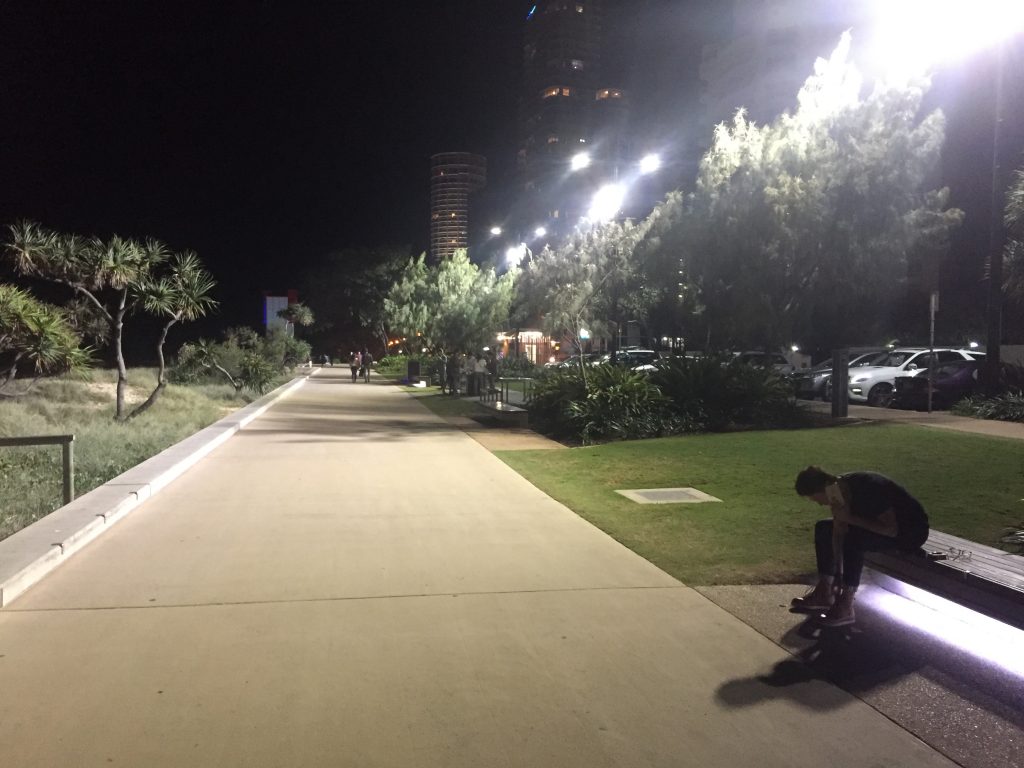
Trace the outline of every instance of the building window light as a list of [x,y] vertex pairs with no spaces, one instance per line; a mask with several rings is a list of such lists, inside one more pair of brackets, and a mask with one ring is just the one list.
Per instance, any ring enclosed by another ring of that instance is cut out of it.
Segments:
[[547,88],[542,91],[542,98],[549,98],[558,96],[561,92],[561,88],[557,86]]
[[569,88],[562,88],[560,93],[564,96],[571,96],[572,92],[573,91]]
[[578,59],[574,59],[570,61],[570,68],[576,71],[584,70],[584,62]]
[[601,100],[609,98],[610,92],[608,89],[602,89],[597,91],[596,98],[597,100]]
[[549,144],[555,144],[559,142],[559,137],[557,136],[549,136],[547,140],[548,145]]
[[576,12],[579,13],[583,13],[584,11],[584,5],[581,3],[576,3],[575,8]]

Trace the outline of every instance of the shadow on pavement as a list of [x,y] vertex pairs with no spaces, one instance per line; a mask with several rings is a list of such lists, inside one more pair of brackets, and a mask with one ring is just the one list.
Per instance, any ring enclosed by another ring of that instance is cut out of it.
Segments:
[[[894,661],[887,652],[883,641],[854,627],[824,630],[809,619],[793,629],[805,647],[792,658],[781,661],[765,674],[727,682],[718,690],[718,698],[730,707],[750,706],[771,698],[787,697],[798,704],[816,709],[843,706],[844,697],[825,698],[803,684],[816,680],[834,683],[854,694],[863,688],[887,684],[914,671],[914,667]],[[843,680],[857,680],[856,690],[844,684]]]

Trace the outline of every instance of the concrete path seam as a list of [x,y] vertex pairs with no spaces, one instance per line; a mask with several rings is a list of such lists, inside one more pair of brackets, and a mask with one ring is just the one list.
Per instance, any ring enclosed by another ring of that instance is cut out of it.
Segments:
[[620,586],[503,590],[490,590],[459,592],[414,593],[393,595],[365,595],[278,599],[225,601],[193,603],[103,606],[60,607],[27,609],[9,608],[8,613],[36,614],[170,609],[213,608],[222,607],[328,603],[337,602],[352,602],[378,600],[397,600],[491,596],[505,596],[543,594],[559,594],[692,589],[680,583],[675,585]]

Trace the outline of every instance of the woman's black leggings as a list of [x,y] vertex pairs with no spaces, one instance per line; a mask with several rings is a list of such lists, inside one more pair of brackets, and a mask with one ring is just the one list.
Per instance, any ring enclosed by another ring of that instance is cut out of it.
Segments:
[[[879,534],[850,524],[844,538],[843,551],[844,570],[842,582],[845,587],[858,587],[864,563],[864,551],[900,551],[902,547],[897,539]],[[815,548],[819,575],[830,576],[835,574],[832,541],[833,519],[826,519],[815,523]]]

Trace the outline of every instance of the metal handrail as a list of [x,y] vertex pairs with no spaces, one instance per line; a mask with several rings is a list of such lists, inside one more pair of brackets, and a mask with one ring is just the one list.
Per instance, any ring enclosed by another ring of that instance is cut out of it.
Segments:
[[510,382],[524,382],[523,386],[522,399],[523,404],[528,404],[532,396],[532,387],[534,379],[530,377],[501,377],[498,381],[501,395],[500,398],[502,402],[510,403]]
[[38,445],[61,445],[63,462],[63,493],[64,505],[74,500],[74,458],[73,447],[74,435],[52,435],[50,436],[34,436],[7,438],[0,438],[0,447],[24,447]]

